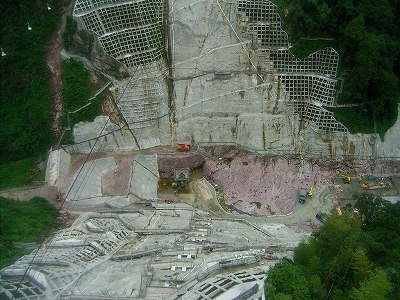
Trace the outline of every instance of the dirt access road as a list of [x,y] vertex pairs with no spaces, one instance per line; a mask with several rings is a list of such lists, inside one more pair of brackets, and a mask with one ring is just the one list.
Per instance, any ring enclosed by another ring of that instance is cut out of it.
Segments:
[[50,83],[49,82],[53,96],[53,120],[51,126],[51,128],[55,136],[57,137],[61,134],[62,128],[62,118],[64,114],[64,110],[62,98],[62,81],[61,52],[63,44],[62,35],[65,30],[67,16],[69,12],[74,1],[70,1],[69,7],[62,7],[61,18],[58,29],[51,39],[47,45],[45,59],[46,57],[46,62],[51,74]]

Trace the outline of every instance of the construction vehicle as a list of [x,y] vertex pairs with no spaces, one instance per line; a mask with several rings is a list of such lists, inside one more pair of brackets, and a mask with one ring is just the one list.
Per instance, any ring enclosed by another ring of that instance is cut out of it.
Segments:
[[371,190],[382,189],[388,187],[389,185],[385,180],[383,177],[378,177],[371,175],[364,175],[366,176],[362,176],[362,180],[360,183],[362,188],[367,190]]
[[177,149],[177,151],[184,152],[189,151],[190,149],[190,145],[188,144],[178,144]]
[[315,191],[314,187],[310,187],[310,188],[307,193],[307,197],[312,197]]
[[340,206],[339,205],[335,207],[336,214],[339,216],[342,216],[342,211]]
[[351,177],[345,174],[339,174],[339,177],[341,177],[343,181],[343,183],[348,184],[350,183],[351,179]]
[[363,181],[361,182],[361,186],[363,189],[370,190],[382,189],[386,188],[386,187],[385,183],[381,182],[373,181]]
[[320,222],[324,223],[326,219],[326,214],[320,211],[316,214],[316,220],[317,218]]
[[299,189],[298,199],[299,203],[304,204],[306,199],[307,193],[307,192],[306,188],[303,187]]

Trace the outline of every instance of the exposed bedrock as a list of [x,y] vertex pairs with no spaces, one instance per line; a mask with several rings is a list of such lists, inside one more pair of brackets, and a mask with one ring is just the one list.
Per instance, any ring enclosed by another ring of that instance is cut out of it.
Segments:
[[[222,144],[239,146],[264,154],[301,154],[306,156],[327,157],[335,159],[384,157],[397,159],[400,155],[400,120],[386,133],[383,143],[378,135],[364,134],[351,134],[337,121],[327,107],[334,106],[337,93],[337,69],[339,54],[332,48],[320,49],[302,62],[291,54],[287,35],[281,28],[281,21],[274,4],[269,1],[239,1],[209,0],[205,1],[169,0],[164,11],[162,1],[157,1],[157,14],[150,14],[154,19],[140,19],[148,13],[145,8],[140,16],[123,14],[124,22],[120,23],[107,16],[112,14],[115,7],[135,8],[138,3],[129,1],[104,5],[80,1],[74,12],[80,24],[96,33],[98,38],[105,46],[105,51],[130,69],[131,77],[115,83],[116,102],[126,124],[123,129],[99,116],[93,123],[78,124],[74,129],[76,146],[70,147],[72,152],[89,152],[93,146],[93,151],[125,151],[181,143],[216,146]],[[126,32],[156,43],[156,48],[138,39],[125,38]],[[101,12],[97,27],[88,21],[88,15]],[[104,126],[101,137],[94,146],[93,141]],[[162,46],[166,55],[159,56]],[[146,1],[139,2],[145,6],[151,2]],[[161,28],[166,39],[161,39]]]

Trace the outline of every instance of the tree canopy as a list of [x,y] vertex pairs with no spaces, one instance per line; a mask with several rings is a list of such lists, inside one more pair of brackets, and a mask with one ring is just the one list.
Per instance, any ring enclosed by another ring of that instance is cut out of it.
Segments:
[[21,242],[25,243],[30,242],[35,242],[46,234],[54,223],[54,219],[59,211],[43,198],[35,197],[28,201],[19,201],[0,197],[0,268],[10,264],[20,256],[26,253],[26,250],[16,247],[14,242]]
[[360,0],[356,1],[352,0],[277,0],[277,4],[283,17],[283,25],[295,41],[301,38],[333,38],[341,56],[341,73],[344,79],[343,93],[338,97],[341,103],[360,104],[355,109],[334,109],[336,117],[347,126],[351,132],[363,132],[367,133],[378,132],[382,135],[393,125],[397,118],[400,89],[399,81],[400,75],[400,19],[396,17],[400,12],[400,0]]
[[[354,215],[351,211],[342,216],[334,215],[328,215],[325,224],[309,238],[310,239],[300,244],[295,250],[293,265],[283,262],[276,265],[269,271],[266,286],[266,294],[272,299],[400,299],[400,225],[398,221],[400,216],[400,205],[393,204],[371,194],[365,193],[353,195],[359,214]],[[297,288],[301,284],[303,288]]]
[[284,299],[285,296],[290,295],[295,299],[303,299],[305,300],[310,298],[309,286],[308,282],[304,276],[302,271],[299,267],[288,262],[284,261],[284,262],[278,264],[270,271],[269,275],[269,279],[266,285],[265,289],[267,294],[271,295],[270,300],[280,299]]
[[[51,125],[54,120],[55,108],[51,89],[50,70],[46,63],[46,54],[49,49],[49,42],[56,32],[57,28],[60,23],[62,7],[66,8],[71,1],[67,0],[54,1],[40,0],[36,1],[24,0],[5,0],[0,2],[0,45],[5,54],[0,57],[0,86],[1,90],[0,105],[0,118],[2,122],[0,129],[0,189],[36,184],[44,180],[42,172],[37,168],[37,163],[46,157],[46,153],[58,138],[51,129]],[[71,60],[62,63],[62,97],[64,111],[73,111],[85,105],[88,106],[76,113],[70,115],[71,126],[80,121],[91,121],[101,112],[101,103],[105,96],[104,92],[88,104],[88,99],[92,93],[105,83],[101,76],[94,76],[84,68],[82,64]],[[77,24],[69,16],[63,38],[67,50],[72,43]],[[72,142],[71,131],[67,131],[63,141]],[[63,126],[67,126],[66,114],[63,114],[64,120]],[[50,11],[47,5],[51,6]]]
[[[53,138],[50,128],[51,118],[52,97],[49,85],[50,76],[45,61],[46,43],[54,32],[59,21],[60,17],[57,4],[52,5],[52,9],[48,11],[45,0],[37,1],[24,0],[16,1],[5,0],[0,2],[0,30],[1,46],[7,55],[0,57],[1,94],[0,103],[0,118],[2,122],[0,129],[0,163],[13,161],[30,156],[37,156],[49,149]],[[28,30],[28,22],[33,30]]]

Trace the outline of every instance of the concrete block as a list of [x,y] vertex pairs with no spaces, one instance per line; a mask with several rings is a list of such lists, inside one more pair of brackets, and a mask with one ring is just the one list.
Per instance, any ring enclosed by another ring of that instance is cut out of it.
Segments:
[[156,154],[152,155],[138,155],[134,156],[132,163],[132,172],[130,186],[130,192],[135,196],[141,199],[150,200],[154,200],[157,198],[157,194],[159,175],[158,170],[157,155]]
[[70,164],[70,154],[62,149],[57,149],[59,150],[54,150],[50,152],[47,162],[45,181],[48,185],[60,187],[64,180],[66,175],[67,175]]

